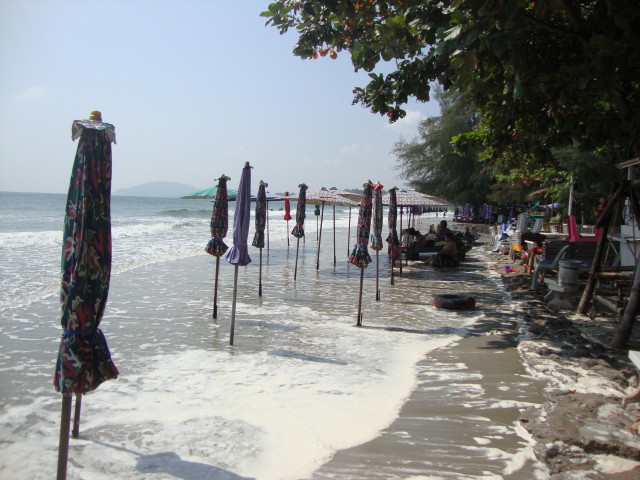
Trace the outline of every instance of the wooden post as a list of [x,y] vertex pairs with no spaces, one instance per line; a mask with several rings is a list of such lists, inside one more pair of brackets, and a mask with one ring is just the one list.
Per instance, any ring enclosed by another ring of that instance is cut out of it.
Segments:
[[217,303],[218,289],[219,269],[220,257],[216,255],[216,267],[215,274],[214,293],[214,297],[213,314],[212,318],[217,320]]
[[322,203],[320,219],[320,223],[318,240],[317,253],[317,262],[316,269],[319,270],[319,263],[320,251],[321,243],[322,227],[323,219],[324,207],[325,203],[323,201]]
[[262,250],[264,249],[260,248],[259,251],[260,251],[259,262],[259,296],[262,296]]
[[232,305],[231,319],[230,332],[230,345],[234,345],[234,340],[235,318],[236,311],[237,293],[238,265],[235,265],[234,280],[233,298]]
[[298,236],[297,240],[296,255],[294,273],[294,282],[297,278],[297,271],[298,263],[299,245],[300,239]]
[[379,279],[379,252],[380,251],[376,250],[376,301],[380,300]]
[[598,240],[587,283],[577,310],[578,314],[586,314],[592,299],[595,288],[596,280],[596,275],[599,269],[604,251],[604,247],[607,241],[610,219],[614,212],[614,205],[619,199],[629,182],[621,182],[617,187],[613,194],[609,198],[606,206],[596,224],[596,228],[602,228],[601,234]]
[[66,480],[69,443],[70,424],[71,416],[72,398],[71,394],[63,394],[62,399],[61,421],[60,426],[59,445],[57,474],[57,480]]
[[82,394],[76,394],[75,398],[77,399],[75,401],[74,416],[72,433],[72,437],[75,439],[79,438],[79,429],[81,413],[82,398]]
[[357,326],[361,326],[362,324],[362,315],[361,311],[362,301],[363,286],[364,268],[360,268],[361,271],[360,280],[359,300],[358,305],[357,322]]

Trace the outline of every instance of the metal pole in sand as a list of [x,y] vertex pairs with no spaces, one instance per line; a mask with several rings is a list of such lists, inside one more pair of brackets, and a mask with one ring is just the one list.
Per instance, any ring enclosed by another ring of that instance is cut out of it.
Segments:
[[74,416],[72,433],[72,437],[75,439],[79,438],[79,429],[81,412],[82,398],[82,394],[76,394],[75,398],[77,399],[75,401]]
[[232,303],[231,321],[230,334],[230,345],[233,345],[234,339],[235,317],[236,311],[237,291],[238,269],[238,264],[235,265],[234,278],[233,298]]
[[57,474],[57,480],[65,480],[67,475],[67,467],[69,444],[69,439],[71,415],[72,399],[71,394],[63,394],[62,400],[61,421],[60,426],[59,445]]
[[352,207],[349,207],[349,211],[348,228],[348,241],[347,239],[348,246],[347,255],[349,258],[350,252],[350,245],[351,247],[350,238],[351,218],[351,213]]
[[376,250],[376,300],[379,301],[380,299],[379,278],[379,252],[380,251]]
[[300,239],[298,236],[297,240],[296,255],[294,273],[294,282],[297,278],[297,273],[298,261],[299,247]]
[[213,319],[217,319],[217,305],[218,289],[219,269],[220,257],[218,256],[217,255],[216,260],[215,280],[214,285],[214,296],[213,313],[212,317]]
[[357,322],[357,326],[362,326],[362,315],[361,310],[362,304],[363,282],[364,272],[364,268],[361,268],[360,283],[359,298],[358,307]]
[[321,212],[320,219],[320,223],[318,240],[317,255],[317,262],[316,269],[319,270],[319,264],[320,250],[322,231],[323,218],[324,208],[325,202],[322,202]]
[[260,248],[260,252],[259,269],[259,296],[262,296],[262,250],[264,249]]
[[335,205],[333,205],[333,246],[334,266],[335,266],[337,262],[336,259],[336,232],[335,213]]
[[[402,251],[402,243],[403,231],[402,226],[403,226],[402,222],[403,216],[403,208],[404,207],[400,206],[400,229],[401,249],[401,253]],[[399,267],[399,272],[401,277],[402,275],[402,269],[403,271],[402,264],[402,257],[400,252]]]

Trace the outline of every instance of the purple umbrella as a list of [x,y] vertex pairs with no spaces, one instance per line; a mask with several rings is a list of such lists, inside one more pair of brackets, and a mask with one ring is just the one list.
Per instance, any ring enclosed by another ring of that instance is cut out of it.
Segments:
[[383,223],[382,189],[384,187],[378,183],[373,186],[374,193],[373,210],[373,216],[374,232],[371,236],[371,248],[376,251],[376,300],[380,301],[379,280],[379,252],[383,246],[381,234]]
[[231,179],[223,174],[219,179],[214,202],[210,224],[211,234],[211,238],[205,248],[206,252],[216,257],[216,265],[214,289],[214,297],[213,318],[217,319],[217,302],[218,284],[220,256],[224,254],[228,249],[228,247],[223,240],[227,233],[228,227],[228,202],[227,181]]
[[391,285],[394,285],[394,267],[396,251],[400,243],[398,236],[396,224],[397,220],[397,199],[396,195],[397,187],[394,187],[389,190],[389,203],[388,220],[389,234],[385,241],[389,244],[389,251],[391,255],[392,268],[391,271]]
[[361,269],[359,298],[357,322],[358,327],[362,325],[362,316],[361,311],[364,270],[372,260],[368,253],[367,246],[369,238],[372,210],[372,195],[373,185],[370,181],[363,185],[364,189],[359,209],[359,214],[357,232],[357,241],[348,261]]
[[305,234],[304,231],[305,211],[306,205],[306,195],[307,185],[303,183],[299,185],[300,190],[297,204],[296,217],[296,224],[291,233],[295,237],[297,238],[297,244],[295,265],[294,274],[294,281],[297,279],[297,270],[300,238],[303,238]]
[[265,238],[264,234],[266,222],[266,193],[265,188],[269,185],[260,180],[258,192],[256,199],[255,214],[255,233],[252,245],[260,249],[259,276],[259,296],[262,296],[262,250],[265,245]]
[[99,327],[105,310],[109,288],[112,256],[110,207],[112,164],[111,142],[115,142],[115,130],[113,125],[101,122],[101,112],[93,111],[88,120],[75,120],[72,126],[72,140],[80,138],[74,162],[66,205],[61,266],[62,270],[61,289],[61,322],[63,333],[60,343],[53,383],[56,390],[63,394],[57,479],[66,479],[72,395],[76,394],[76,403],[73,436],[77,439],[82,395],[94,390],[105,381],[116,378],[119,373],[111,358],[105,337]]
[[228,252],[226,258],[229,263],[235,265],[234,280],[230,341],[230,345],[233,345],[237,296],[238,267],[248,265],[251,261],[248,252],[247,242],[250,219],[250,209],[251,167],[247,161],[243,169],[236,199],[236,207],[234,215],[233,247]]

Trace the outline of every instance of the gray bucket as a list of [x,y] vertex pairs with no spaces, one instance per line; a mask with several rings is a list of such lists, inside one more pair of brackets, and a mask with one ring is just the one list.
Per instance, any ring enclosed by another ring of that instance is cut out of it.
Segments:
[[580,261],[572,260],[561,260],[559,263],[558,284],[564,286],[577,286],[579,270],[581,263]]

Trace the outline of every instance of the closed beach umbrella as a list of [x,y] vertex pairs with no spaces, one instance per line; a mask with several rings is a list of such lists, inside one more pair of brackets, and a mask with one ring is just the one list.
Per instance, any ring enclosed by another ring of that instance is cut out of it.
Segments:
[[206,252],[216,257],[216,264],[214,288],[214,295],[213,318],[217,319],[217,299],[220,257],[228,250],[228,246],[223,242],[228,230],[228,202],[227,181],[231,179],[223,174],[218,180],[210,224],[211,238],[205,248]]
[[391,254],[392,269],[391,270],[391,285],[394,285],[394,271],[395,255],[396,249],[400,244],[397,231],[397,197],[396,195],[397,187],[394,187],[389,190],[389,201],[388,220],[389,234],[385,241],[389,244],[389,250]]
[[291,233],[297,240],[296,256],[294,274],[294,282],[297,278],[297,270],[300,238],[304,238],[304,227],[306,203],[306,191],[308,188],[306,184],[303,183],[299,185],[300,190],[297,203],[296,218],[296,224]]
[[378,183],[373,186],[373,233],[371,236],[371,248],[376,251],[376,300],[380,300],[379,281],[379,252],[383,246],[381,234],[382,230],[383,222],[382,190],[383,186]]
[[348,261],[361,269],[357,323],[358,327],[362,325],[362,316],[361,312],[364,269],[372,261],[367,248],[369,237],[372,212],[372,196],[373,184],[369,182],[364,185],[364,190],[360,205],[358,222],[356,243]]
[[259,274],[259,296],[262,296],[262,250],[265,245],[265,234],[264,234],[266,222],[266,212],[267,208],[266,203],[266,191],[265,189],[268,185],[262,181],[260,181],[258,192],[256,199],[255,214],[255,232],[252,244],[255,247],[260,249]]
[[[284,219],[287,223],[287,232],[289,229],[289,223],[288,223],[292,218],[290,212],[290,207],[289,192],[287,191],[284,196]],[[289,236],[287,234],[287,245],[290,246],[289,240]]]
[[105,381],[116,378],[119,373],[111,358],[105,337],[99,327],[105,310],[109,288],[112,256],[110,207],[112,163],[111,141],[115,143],[115,130],[113,125],[102,122],[100,112],[92,111],[89,120],[74,120],[72,127],[72,140],[80,138],[75,157],[66,205],[61,266],[62,271],[61,290],[61,323],[63,332],[59,347],[53,383],[56,390],[63,394],[57,479],[66,479],[72,395],[76,394],[76,418],[74,422],[74,437],[77,437],[82,394],[92,391]]
[[233,245],[227,254],[226,258],[229,263],[235,265],[231,321],[230,345],[233,345],[234,337],[235,318],[237,298],[238,267],[248,265],[251,261],[248,251],[247,241],[248,237],[250,219],[251,173],[251,167],[247,161],[243,169],[236,199],[236,206],[234,216]]

